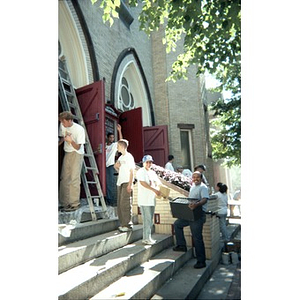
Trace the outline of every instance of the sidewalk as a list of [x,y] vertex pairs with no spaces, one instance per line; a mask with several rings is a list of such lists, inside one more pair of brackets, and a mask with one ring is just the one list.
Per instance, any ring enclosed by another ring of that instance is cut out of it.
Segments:
[[[237,264],[233,264],[225,265],[220,262],[211,277],[207,282],[201,291],[197,298],[198,300],[219,299],[217,300],[226,299],[230,300],[237,299],[241,299],[241,260]],[[241,232],[239,231],[234,238],[235,240],[241,239]],[[228,229],[231,235],[233,232],[233,227],[229,225]],[[231,224],[233,222],[228,222]],[[236,222],[239,224],[241,222]]]

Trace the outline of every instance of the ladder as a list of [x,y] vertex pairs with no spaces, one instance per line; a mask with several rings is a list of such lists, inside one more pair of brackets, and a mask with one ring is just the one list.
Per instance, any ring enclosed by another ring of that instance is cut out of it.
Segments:
[[81,178],[89,206],[91,214],[92,220],[96,222],[97,218],[95,211],[93,200],[99,205],[99,200],[100,198],[102,209],[103,215],[108,219],[108,213],[106,203],[105,203],[100,183],[98,175],[99,173],[87,131],[81,112],[78,100],[73,86],[70,78],[66,63],[65,58],[59,58],[59,74],[58,78],[59,84],[59,96],[62,107],[64,111],[71,111],[73,115],[75,120],[85,129],[86,143],[84,146],[85,150],[83,164],[81,172]]

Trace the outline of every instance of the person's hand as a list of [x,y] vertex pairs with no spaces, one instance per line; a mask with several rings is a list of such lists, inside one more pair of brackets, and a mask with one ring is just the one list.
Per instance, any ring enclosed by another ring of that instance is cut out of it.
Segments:
[[118,131],[121,130],[121,125],[119,124],[117,124],[117,129]]
[[70,144],[72,143],[73,139],[72,138],[72,134],[68,133],[68,135],[67,133],[64,139],[64,140]]
[[128,184],[127,187],[127,192],[130,193],[131,193],[132,189],[132,184]]
[[188,203],[190,204],[188,205],[191,210],[194,210],[197,206],[198,205],[194,202],[190,202],[192,203]]
[[157,190],[155,190],[156,197],[157,195],[158,197],[162,195],[161,191]]

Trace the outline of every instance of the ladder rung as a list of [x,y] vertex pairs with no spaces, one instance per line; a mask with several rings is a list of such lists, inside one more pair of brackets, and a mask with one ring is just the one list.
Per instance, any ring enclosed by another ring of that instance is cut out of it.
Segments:
[[94,167],[86,167],[87,170],[98,170]]
[[62,72],[67,75],[68,75],[68,72],[64,69],[60,67],[58,68],[60,72]]
[[71,84],[69,80],[61,76],[62,77],[60,77],[62,82],[70,87],[71,87]]
[[77,108],[78,107],[74,104],[70,102],[68,102],[69,106],[73,108]]
[[96,184],[96,182],[94,181],[87,181],[88,184]]
[[75,97],[74,93],[73,93],[69,91],[65,90],[65,93],[70,96]]

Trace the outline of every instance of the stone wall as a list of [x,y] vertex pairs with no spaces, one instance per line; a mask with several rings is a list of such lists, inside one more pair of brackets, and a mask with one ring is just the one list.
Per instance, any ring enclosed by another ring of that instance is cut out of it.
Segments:
[[204,110],[204,104],[206,104],[206,97],[204,77],[196,77],[197,70],[195,66],[191,66],[188,71],[188,80],[181,79],[176,82],[170,81],[166,82],[167,77],[170,75],[172,63],[176,60],[178,53],[183,50],[183,45],[179,43],[177,51],[166,54],[165,46],[161,43],[163,36],[163,26],[159,31],[152,34],[153,71],[154,85],[156,125],[168,125],[169,145],[169,153],[175,156],[174,166],[182,165],[181,154],[180,129],[177,124],[189,124],[193,125],[192,134],[193,156],[194,164],[192,168],[196,165],[201,164],[205,164],[208,169],[206,176],[210,183],[214,186],[213,177],[214,179],[212,159],[207,156],[210,154],[208,118]]

